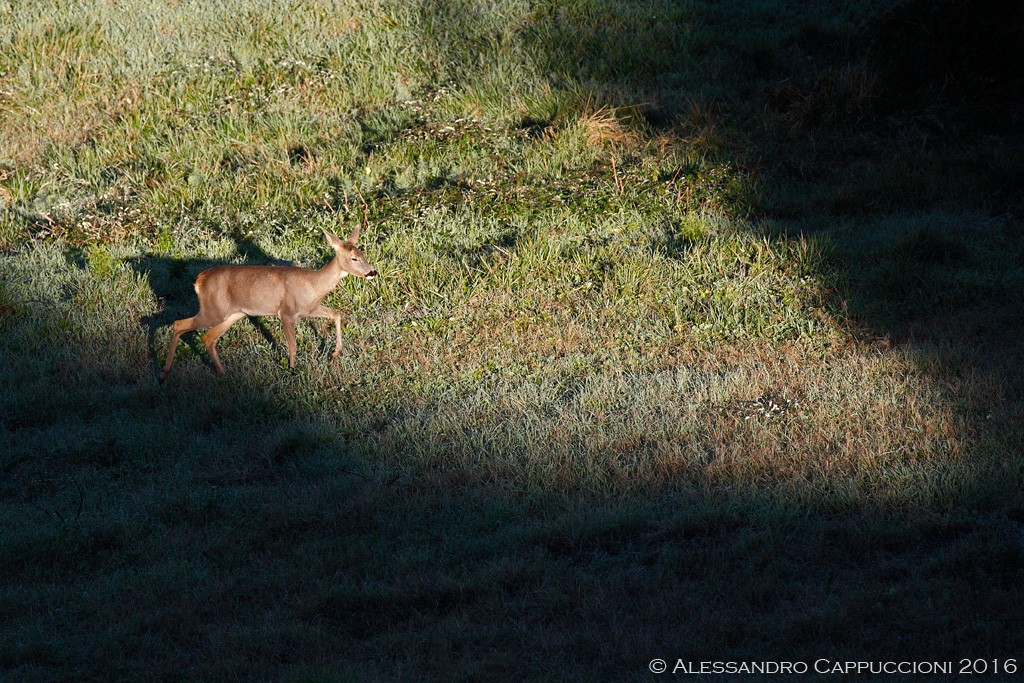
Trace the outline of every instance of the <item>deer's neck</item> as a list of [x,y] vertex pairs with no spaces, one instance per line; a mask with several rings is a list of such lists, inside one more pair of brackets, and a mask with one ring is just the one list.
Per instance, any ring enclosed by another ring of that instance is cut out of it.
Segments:
[[317,288],[324,296],[336,287],[342,278],[348,274],[341,266],[341,256],[336,254],[333,259],[320,269],[317,272],[316,282]]

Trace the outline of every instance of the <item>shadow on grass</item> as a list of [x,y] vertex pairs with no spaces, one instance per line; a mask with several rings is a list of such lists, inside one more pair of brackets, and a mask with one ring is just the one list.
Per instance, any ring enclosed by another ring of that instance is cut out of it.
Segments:
[[407,423],[426,413],[409,397],[382,407],[354,395],[343,412],[324,410],[332,376],[303,377],[313,397],[297,403],[285,373],[235,372],[216,382],[204,368],[182,368],[164,388],[136,363],[147,355],[129,320],[89,332],[69,323],[78,343],[93,350],[122,339],[128,348],[68,357],[63,340],[46,332],[67,323],[60,314],[10,315],[0,333],[0,346],[7,355],[31,338],[40,340],[22,364],[0,374],[4,439],[11,449],[0,457],[2,514],[0,671],[15,679],[98,678],[143,670],[155,678],[414,679],[647,679],[649,660],[840,660],[944,661],[1013,656],[1022,628],[1017,608],[1024,557],[1019,540],[1022,506],[948,505],[933,509],[859,509],[797,481],[787,492],[750,479],[706,480],[692,472],[657,493],[595,493],[542,481],[516,485],[515,471],[459,464],[452,452],[471,451],[488,424],[470,427],[467,441],[436,434],[426,447]]

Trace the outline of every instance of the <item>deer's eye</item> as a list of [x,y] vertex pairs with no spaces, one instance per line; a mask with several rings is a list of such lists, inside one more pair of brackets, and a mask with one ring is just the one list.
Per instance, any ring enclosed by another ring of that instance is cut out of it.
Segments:
[[352,257],[352,261],[357,262],[359,261],[359,258],[357,257]]

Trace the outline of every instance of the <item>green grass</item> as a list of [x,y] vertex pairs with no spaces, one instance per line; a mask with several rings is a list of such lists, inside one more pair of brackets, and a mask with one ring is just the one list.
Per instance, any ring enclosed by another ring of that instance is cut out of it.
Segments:
[[[13,680],[210,679],[324,680],[646,680],[648,660],[947,660],[1017,657],[1024,517],[1020,292],[1024,267],[1014,163],[1019,137],[960,129],[946,139],[927,126],[940,113],[894,115],[854,46],[886,15],[866,1],[841,10],[762,2],[267,2],[81,3],[0,3],[0,508],[0,678]],[[332,362],[333,332],[325,320],[298,326],[298,368],[289,370],[278,320],[239,321],[219,344],[228,376],[216,378],[198,336],[184,339],[168,382],[157,384],[172,321],[195,313],[194,276],[212,264],[286,261],[313,267],[328,257],[321,228],[345,235],[365,220],[360,246],[382,275],[373,283],[347,278],[325,302],[345,312],[342,356]]]

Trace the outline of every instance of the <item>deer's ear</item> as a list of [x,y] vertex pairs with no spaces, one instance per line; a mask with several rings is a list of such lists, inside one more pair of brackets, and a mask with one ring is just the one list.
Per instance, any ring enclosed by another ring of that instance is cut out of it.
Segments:
[[333,247],[336,247],[341,241],[340,239],[323,228],[322,231],[329,244]]
[[360,233],[360,227],[358,223],[355,228],[347,240],[350,244],[355,245],[357,244]]

